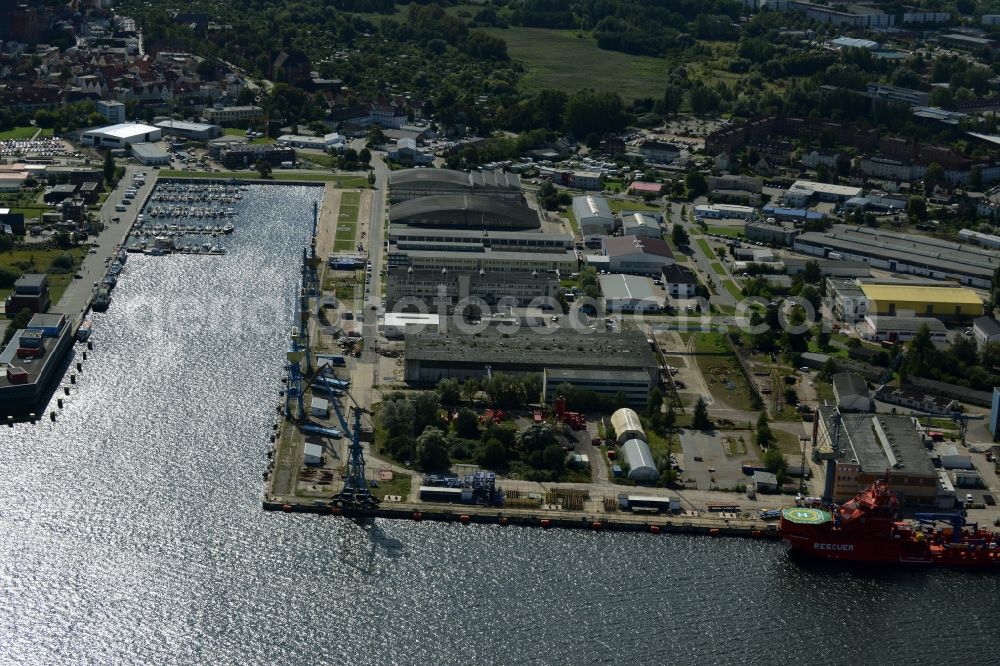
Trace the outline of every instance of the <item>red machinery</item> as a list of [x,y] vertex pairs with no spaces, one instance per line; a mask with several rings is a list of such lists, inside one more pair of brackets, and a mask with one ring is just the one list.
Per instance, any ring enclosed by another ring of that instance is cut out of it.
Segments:
[[564,423],[569,426],[574,430],[584,430],[586,427],[586,419],[583,414],[566,410],[565,397],[559,396],[555,402],[556,415],[559,421]]
[[505,418],[505,412],[500,409],[486,409],[480,419],[481,425],[491,421],[496,424],[500,424]]

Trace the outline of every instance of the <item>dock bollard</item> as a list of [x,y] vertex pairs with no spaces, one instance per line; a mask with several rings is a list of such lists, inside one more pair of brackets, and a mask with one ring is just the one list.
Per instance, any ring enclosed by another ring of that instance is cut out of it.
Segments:
[[82,372],[82,362],[77,362],[76,367],[78,371]]
[[62,398],[58,398],[60,399],[57,399],[57,404],[60,409],[62,409],[64,405],[64,402]]
[[32,425],[34,425],[36,421],[36,415],[34,412],[30,412],[28,416],[29,416],[29,420]]
[[71,384],[75,384],[76,382],[76,376],[75,374],[71,374],[70,376],[70,380]]
[[69,396],[70,390],[69,386],[65,386],[64,389],[64,393]]
[[83,352],[82,355],[83,360],[86,361],[87,359],[87,352]]
[[50,414],[50,420],[53,422],[57,421],[56,420],[56,413],[55,411],[51,411]]
[[8,414],[7,421],[8,427],[13,428],[14,426],[14,417],[9,415]]
[[87,344],[87,349],[89,350],[93,350],[93,343],[92,341],[88,341]]

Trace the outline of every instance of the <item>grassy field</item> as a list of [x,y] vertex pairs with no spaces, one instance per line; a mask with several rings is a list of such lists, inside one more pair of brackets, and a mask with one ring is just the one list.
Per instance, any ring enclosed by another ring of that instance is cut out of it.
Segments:
[[336,168],[338,161],[338,156],[329,154],[311,153],[304,153],[300,152],[298,155],[300,161],[307,162],[326,168]]
[[360,192],[345,192],[342,196],[339,211],[334,246],[334,250],[350,250],[354,248],[357,229],[357,222],[360,205]]
[[661,207],[644,203],[630,201],[628,200],[608,199],[609,208],[614,213],[618,213],[623,210],[661,212]]
[[405,502],[409,495],[412,475],[394,472],[392,481],[380,481],[377,488],[372,488],[372,494],[377,498],[382,499],[387,495],[397,495],[402,497]]
[[579,227],[577,221],[573,212],[572,208],[567,208],[564,215],[568,220],[572,230],[573,230],[574,234],[579,233]]
[[725,235],[736,237],[743,237],[744,235],[743,230],[737,227],[733,226],[709,225],[706,230],[708,234]]
[[753,400],[751,391],[737,366],[737,362],[732,355],[722,356],[711,356],[701,355],[696,357],[699,368],[714,398],[735,409],[744,410],[753,410]]
[[725,270],[722,265],[718,262],[713,262],[710,264],[712,269],[717,275],[721,276],[725,276],[726,274]]
[[707,241],[703,238],[697,238],[695,241],[698,246],[706,256],[706,257],[711,258],[715,256],[712,250]]
[[573,92],[586,87],[598,90],[614,90],[627,100],[638,98],[662,96],[670,65],[667,60],[643,56],[636,56],[599,49],[596,40],[588,34],[578,38],[576,31],[568,31],[515,27],[506,29],[485,29],[486,33],[506,41],[511,59],[523,64],[526,72],[520,85],[527,90],[550,88]]
[[802,448],[798,436],[791,433],[775,428],[771,429],[775,437],[775,445],[782,453],[792,455],[802,455]]
[[696,332],[689,335],[694,338],[693,351],[698,354],[723,353],[728,352],[729,348],[725,341],[724,334],[716,332]]
[[[0,140],[14,140],[29,139],[33,137],[38,130],[38,128],[33,126],[23,126],[0,132]],[[51,130],[47,133],[51,136]]]
[[729,279],[723,281],[724,287],[728,293],[736,299],[742,299],[743,297],[742,291],[736,283]]

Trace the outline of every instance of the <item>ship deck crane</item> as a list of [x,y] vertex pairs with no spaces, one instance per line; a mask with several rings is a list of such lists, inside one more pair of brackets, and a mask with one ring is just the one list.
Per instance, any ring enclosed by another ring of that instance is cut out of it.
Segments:
[[[962,530],[966,526],[971,524],[966,521],[964,511],[957,513],[915,513],[914,518],[921,523],[927,523],[944,522],[950,524],[952,528],[952,541],[958,542],[962,535]],[[978,532],[978,524],[972,523],[971,525],[973,533]]]

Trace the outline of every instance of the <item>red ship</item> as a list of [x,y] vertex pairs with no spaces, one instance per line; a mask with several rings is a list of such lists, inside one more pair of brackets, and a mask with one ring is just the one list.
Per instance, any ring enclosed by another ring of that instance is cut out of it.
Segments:
[[[923,564],[963,567],[994,567],[1000,569],[1000,533],[978,528],[976,524],[967,525],[962,514],[917,513],[915,522],[900,520],[899,500],[889,489],[885,481],[877,480],[869,487],[831,512],[815,508],[799,507],[783,510],[778,531],[793,550],[817,558],[864,563],[890,563]],[[942,521],[950,523],[947,527],[940,525]]]

